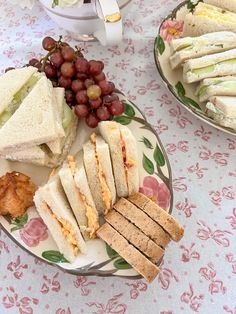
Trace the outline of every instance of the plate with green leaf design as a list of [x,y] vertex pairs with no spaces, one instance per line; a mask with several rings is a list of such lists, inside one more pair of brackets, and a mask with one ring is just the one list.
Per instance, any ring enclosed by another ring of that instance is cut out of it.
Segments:
[[[73,264],[68,262],[59,251],[51,235],[42,220],[38,215],[35,208],[31,207],[25,215],[17,219],[13,220],[5,216],[0,216],[0,226],[7,234],[12,239],[22,248],[35,257],[49,264],[54,265],[71,274],[82,275],[116,276],[134,279],[140,278],[137,272],[112,249],[99,239],[91,240],[87,242],[88,254],[84,255],[79,255]],[[170,164],[162,144],[159,138],[153,129],[146,120],[141,111],[120,92],[116,92],[125,105],[125,111],[123,115],[114,119],[119,123],[125,125],[130,128],[137,140],[139,155],[140,191],[150,197],[171,214],[173,202],[172,179]],[[22,163],[6,161],[0,159],[0,176],[7,172],[18,171],[30,176],[35,184],[41,185],[47,182],[48,176],[50,171],[46,168]],[[91,133],[91,129],[87,128],[83,122],[78,126],[78,135],[70,153],[76,153],[81,149],[83,144],[87,141]]]
[[188,13],[194,9],[198,2],[202,2],[202,0],[196,1],[187,0],[181,3],[163,20],[160,26],[158,34],[155,40],[154,49],[154,56],[157,68],[165,84],[169,90],[182,106],[190,112],[206,123],[229,134],[236,135],[236,130],[222,126],[207,115],[206,104],[200,102],[195,94],[198,84],[188,84],[183,81],[182,68],[178,69],[172,70],[169,63],[170,52],[169,41],[173,39],[182,37],[185,17]]

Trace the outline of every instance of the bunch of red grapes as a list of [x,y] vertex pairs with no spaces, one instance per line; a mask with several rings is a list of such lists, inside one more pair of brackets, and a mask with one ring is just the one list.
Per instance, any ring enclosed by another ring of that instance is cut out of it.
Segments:
[[76,49],[61,41],[61,38],[57,41],[50,37],[44,37],[42,44],[43,48],[48,52],[45,58],[40,61],[36,59],[31,59],[29,62],[30,65],[37,67],[40,71],[44,71],[46,75],[52,82],[54,87],[65,87],[65,95],[66,101],[69,105],[74,107],[74,111],[78,118],[84,118],[89,127],[94,128],[98,125],[99,121],[111,120],[115,116],[121,115],[124,111],[124,104],[119,100],[118,96],[114,93],[115,85],[107,80],[103,71],[104,65],[102,61],[91,60],[89,61],[84,57],[81,51],[76,46]]

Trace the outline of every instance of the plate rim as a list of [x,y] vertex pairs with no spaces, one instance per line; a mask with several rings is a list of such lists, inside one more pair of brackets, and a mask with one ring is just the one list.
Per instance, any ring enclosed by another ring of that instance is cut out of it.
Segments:
[[170,19],[174,18],[173,17],[180,9],[188,4],[188,0],[185,0],[179,4],[166,16],[162,19],[162,21],[159,26],[158,30],[157,35],[154,40],[154,47],[153,51],[155,63],[157,69],[159,74],[161,77],[166,89],[171,93],[178,102],[183,107],[189,112],[202,121],[218,130],[236,137],[236,130],[231,132],[230,128],[224,127],[218,124],[212,119],[211,119],[205,115],[203,116],[197,112],[195,111],[193,107],[189,107],[182,102],[180,98],[173,90],[174,86],[169,83],[163,72],[159,58],[160,54],[156,47],[156,41],[159,36],[161,37],[160,35],[160,31],[163,24],[166,20]]
[[[98,271],[85,272],[81,272],[76,269],[66,269],[59,265],[60,264],[50,262],[46,260],[41,257],[36,255],[22,244],[18,242],[16,238],[14,238],[12,234],[3,226],[0,221],[0,228],[6,235],[9,238],[16,244],[24,251],[34,258],[47,265],[58,268],[66,274],[70,274],[76,276],[83,276],[112,277],[116,277],[126,279],[135,280],[144,278],[140,275],[133,276],[117,275],[112,273],[106,274],[99,273]],[[120,94],[134,106],[136,110],[140,113],[144,120],[147,123],[150,130],[155,136],[165,158],[166,164],[168,170],[169,176],[170,201],[170,205],[168,213],[172,215],[173,209],[173,203],[174,197],[173,188],[172,175],[172,171],[169,159],[165,149],[159,136],[151,124],[147,120],[147,119],[142,111],[139,107],[126,97],[124,93],[118,90],[115,91]],[[160,265],[162,258],[161,259],[156,265]]]

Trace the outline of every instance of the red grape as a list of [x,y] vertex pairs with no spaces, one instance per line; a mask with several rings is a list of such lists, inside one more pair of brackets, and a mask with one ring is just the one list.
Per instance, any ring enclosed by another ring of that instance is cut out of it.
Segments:
[[90,60],[89,63],[89,73],[94,76],[95,76],[101,73],[104,67],[104,64],[100,61]]
[[99,119],[94,115],[96,114],[90,113],[86,118],[86,122],[89,127],[92,128],[96,128],[99,122]]
[[101,88],[97,85],[91,85],[87,90],[87,95],[90,100],[95,100],[101,96]]
[[75,94],[69,89],[68,88],[65,92],[65,98],[67,103],[72,103],[75,97]]
[[107,95],[103,97],[103,101],[105,105],[111,104],[112,101],[117,100],[119,99],[117,95],[115,94],[109,94],[111,95]]
[[88,103],[89,99],[87,95],[87,91],[85,90],[81,90],[77,92],[76,95],[76,99],[79,104],[84,104]]
[[109,110],[111,114],[116,116],[117,115],[121,115],[124,111],[124,105],[121,101],[117,100],[115,100],[111,103],[111,107],[110,105]]
[[86,79],[84,82],[85,87],[88,89],[90,86],[95,84],[94,80],[90,79]]
[[66,46],[61,49],[61,53],[63,57],[66,61],[73,61],[75,56],[75,52],[73,48],[69,46]]
[[58,80],[59,86],[66,88],[70,88],[71,86],[71,79],[69,78],[67,78],[63,76],[61,76]]
[[74,76],[76,72],[74,64],[70,62],[64,62],[61,66],[61,73],[64,77],[68,77],[70,78]]
[[110,82],[109,82],[105,80],[101,81],[99,81],[98,84],[100,87],[103,95],[107,95],[113,92],[114,88],[113,90],[113,87]]
[[78,80],[73,80],[72,83],[71,87],[74,92],[76,93],[80,90],[83,90],[85,87],[83,81],[76,79]]
[[80,104],[82,105],[76,105],[75,108],[75,114],[80,118],[85,118],[88,114],[89,113],[88,108],[86,105]]
[[76,77],[80,80],[84,81],[89,77],[85,74],[83,73],[79,73],[79,71],[76,75]]
[[52,78],[56,76],[57,72],[55,68],[50,64],[46,64],[44,71],[46,75],[48,78]]
[[99,75],[94,76],[95,81],[97,82],[102,81],[106,79],[106,77],[104,73],[105,72],[102,72],[98,74]]
[[35,58],[31,58],[33,59],[29,60],[29,65],[31,66],[35,66],[35,64],[39,63],[39,60]]
[[103,106],[99,107],[96,111],[96,114],[98,118],[102,121],[104,121],[109,120],[111,115],[107,107]]
[[44,38],[42,42],[42,45],[45,50],[50,51],[56,47],[56,41],[52,38],[47,36],[47,37]]
[[87,60],[83,57],[78,57],[75,63],[76,70],[80,73],[85,74],[88,72],[89,68],[89,64]]
[[50,59],[51,62],[55,67],[60,68],[61,64],[62,65],[64,61],[62,54],[58,51],[59,52],[55,52],[51,54]]
[[96,109],[99,108],[102,104],[102,100],[100,97],[95,100],[89,100],[89,103],[92,109]]

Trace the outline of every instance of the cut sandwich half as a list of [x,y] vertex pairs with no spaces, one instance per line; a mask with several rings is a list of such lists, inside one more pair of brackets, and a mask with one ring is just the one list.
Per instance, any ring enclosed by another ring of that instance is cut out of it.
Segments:
[[212,118],[215,121],[222,126],[232,128],[232,129],[236,129],[236,97],[224,96],[215,96],[210,98],[206,106],[207,108],[207,115]]
[[223,9],[226,10],[236,13],[236,0],[205,0],[203,1],[207,4],[213,5],[215,6]]
[[77,155],[76,159],[72,156],[68,156],[66,161],[63,165],[59,172],[60,179],[69,202],[78,223],[82,234],[85,240],[91,239],[96,237],[96,232],[99,227],[99,220],[98,213],[95,206],[87,180],[85,170],[83,164],[83,160],[82,151]]
[[80,252],[84,254],[86,253],[86,245],[71,211],[70,207],[67,201],[58,176],[56,174],[46,185],[38,189],[35,194],[34,201],[38,212],[47,226],[58,247],[60,251],[69,262],[73,262],[79,254]]
[[171,52],[170,63],[173,70],[181,65],[187,60],[200,57],[205,56],[209,54],[212,54],[225,51],[231,49],[236,48],[236,34],[232,32],[227,32],[221,31],[223,32],[215,32],[203,35],[199,37],[187,37],[171,40],[170,45]]
[[236,96],[236,76],[227,76],[225,77],[219,77],[208,79],[204,79],[199,86],[196,92],[196,96],[198,96],[200,101],[202,102],[207,101],[210,97],[215,96]]
[[41,76],[37,73],[37,68],[29,66],[31,67],[26,67],[18,69],[11,70],[1,76],[0,77],[0,100],[1,98],[0,107],[0,128],[5,124],[20,106],[23,100],[26,96],[32,89],[37,82]]
[[91,136],[89,141],[83,146],[84,157],[84,164],[91,192],[97,209],[100,214],[106,214],[112,207],[116,199],[116,192],[111,163],[109,148],[101,136],[97,136],[94,132]]
[[137,192],[139,188],[138,156],[137,145],[136,140],[131,132],[128,128],[117,123],[112,121],[104,121],[99,123],[99,130],[101,134],[109,146],[111,156],[114,175],[117,194],[120,197],[125,197],[132,194]]
[[183,70],[183,78],[186,83],[191,83],[199,81],[206,78],[210,78],[219,76],[236,75],[236,49],[232,49],[227,51],[206,56],[199,58],[189,60],[184,63]]
[[55,102],[56,102],[52,84],[44,75],[37,83],[23,101],[18,109],[3,126],[0,130],[0,136],[1,140],[0,145],[0,153],[7,154],[19,150],[26,149],[35,145],[39,145],[55,139],[64,136],[64,132],[62,128],[60,133],[56,120],[55,111]]
[[[183,37],[190,36],[199,36],[204,34],[209,33],[220,31],[231,31],[236,33],[236,14],[232,12],[224,10],[216,6],[200,2],[199,2],[192,13],[187,14],[185,17],[183,33]],[[225,2],[230,3],[236,0],[218,0],[221,2]]]

